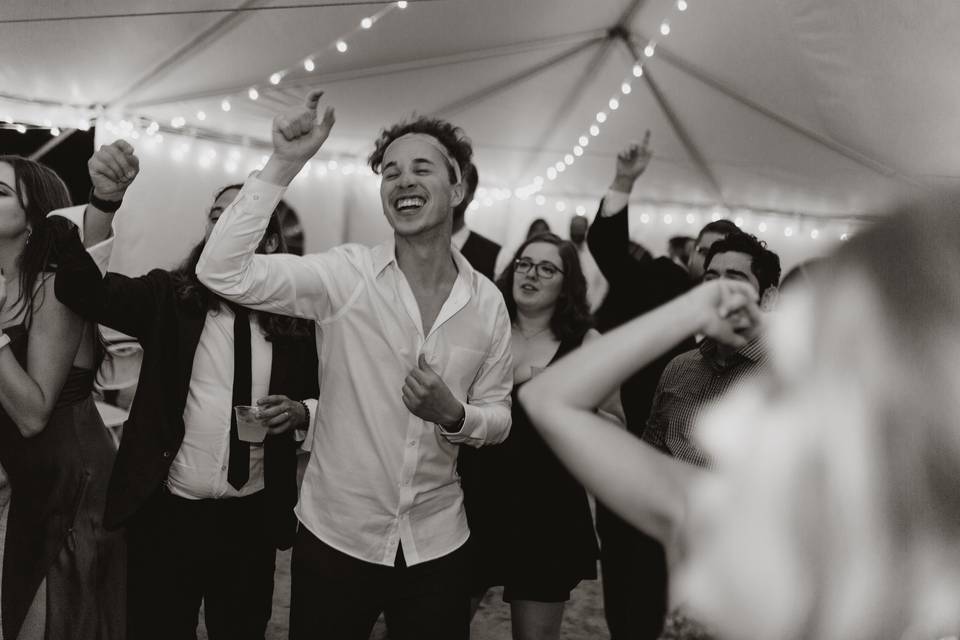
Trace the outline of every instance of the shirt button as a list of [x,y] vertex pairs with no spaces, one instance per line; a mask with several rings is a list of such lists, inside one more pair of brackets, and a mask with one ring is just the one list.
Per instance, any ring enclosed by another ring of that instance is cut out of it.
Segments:
[[414,440],[412,440],[408,442],[408,446],[411,447],[417,446],[416,445],[416,441]]
[[161,454],[162,458],[166,459],[170,458],[171,455],[169,451],[163,451]]
[[222,471],[226,471],[227,470],[227,466],[226,465],[222,465],[221,468]]

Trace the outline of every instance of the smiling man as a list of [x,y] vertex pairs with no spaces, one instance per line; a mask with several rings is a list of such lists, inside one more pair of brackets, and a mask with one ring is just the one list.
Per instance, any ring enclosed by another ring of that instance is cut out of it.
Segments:
[[313,445],[296,512],[301,524],[293,555],[290,638],[366,639],[381,610],[385,613],[391,637],[452,640],[469,638],[468,558],[464,547],[469,535],[455,464],[460,445],[480,446],[503,441],[509,433],[512,378],[509,318],[500,292],[451,246],[452,210],[463,199],[462,168],[471,160],[472,148],[460,129],[442,121],[422,118],[383,130],[370,157],[370,166],[382,175],[380,190],[383,212],[394,231],[392,239],[373,248],[348,244],[323,253],[300,257],[254,254],[271,211],[289,183],[326,140],[335,120],[330,107],[318,124],[316,112],[321,92],[312,92],[305,111],[273,120],[273,154],[260,174],[249,178],[234,203],[224,212],[209,239],[196,271],[202,282],[221,295],[246,307],[312,319],[318,323],[321,387]]
[[[743,327],[749,327],[749,343],[738,349],[723,345],[709,338],[703,340],[697,348],[678,355],[668,364],[660,379],[643,439],[669,455],[694,465],[705,467],[710,465],[709,457],[691,440],[694,427],[704,408],[732,389],[748,376],[762,371],[766,361],[765,338],[747,318],[743,318]],[[741,232],[733,232],[713,243],[705,259],[704,281],[725,278],[745,282],[756,290],[761,309],[769,311],[775,302],[781,269],[779,257],[754,236]]]

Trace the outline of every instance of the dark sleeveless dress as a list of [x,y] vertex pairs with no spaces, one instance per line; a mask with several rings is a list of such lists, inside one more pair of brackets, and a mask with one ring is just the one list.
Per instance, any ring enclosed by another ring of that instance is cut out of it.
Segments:
[[[4,550],[0,610],[4,638],[15,640],[41,584],[46,579],[45,639],[112,640],[125,637],[125,594],[126,554],[121,532],[106,532],[102,526],[106,486],[116,452],[91,396],[95,372],[74,367],[69,373],[47,426],[33,438],[24,438],[11,418],[0,408],[0,461],[10,480],[11,499]],[[21,325],[4,330],[11,338],[10,348],[21,365],[26,367],[27,333]]]
[[[474,556],[474,587],[477,592],[492,586],[504,585],[504,598],[550,602],[566,601],[571,591],[582,579],[596,579],[599,553],[586,492],[565,468],[535,430],[517,398],[518,385],[513,390],[512,425],[509,437],[501,444],[473,450],[461,450],[461,455],[466,454],[461,476]],[[551,363],[582,344],[582,338],[561,343]]]

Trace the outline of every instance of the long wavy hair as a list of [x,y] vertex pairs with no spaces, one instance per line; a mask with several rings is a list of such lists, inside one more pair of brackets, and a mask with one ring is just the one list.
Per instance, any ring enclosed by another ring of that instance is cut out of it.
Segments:
[[586,280],[581,267],[577,250],[573,243],[551,233],[543,233],[531,237],[525,240],[516,251],[510,264],[498,280],[497,284],[504,298],[511,321],[516,323],[517,313],[517,305],[513,294],[514,274],[514,262],[520,257],[527,246],[533,243],[548,243],[557,247],[563,264],[563,284],[550,321],[550,327],[555,338],[561,341],[582,339],[584,335],[593,325],[586,294],[587,288]]
[[[205,240],[201,240],[190,252],[178,268],[171,272],[177,299],[182,303],[198,312],[218,311],[227,301],[211,291],[200,282],[196,274],[196,267],[205,245]],[[311,335],[312,324],[310,321],[266,312],[256,311],[255,314],[267,340],[272,341],[282,339],[303,338]],[[272,213],[263,239],[257,249],[257,253],[264,253],[265,246],[272,237],[279,242],[275,253],[288,253],[288,248],[282,232],[278,214],[286,205],[281,201]],[[214,202],[223,194],[233,189],[239,191],[243,185],[239,184],[230,184],[220,189],[214,196]]]
[[17,305],[27,302],[24,325],[29,329],[32,323],[33,314],[43,303],[43,287],[36,286],[42,274],[52,271],[50,263],[53,243],[50,220],[46,217],[51,211],[71,206],[72,202],[66,185],[54,171],[34,161],[16,155],[0,155],[0,162],[9,164],[14,171],[16,197],[25,214],[26,223],[31,232],[17,260],[19,275],[19,296],[12,304]]

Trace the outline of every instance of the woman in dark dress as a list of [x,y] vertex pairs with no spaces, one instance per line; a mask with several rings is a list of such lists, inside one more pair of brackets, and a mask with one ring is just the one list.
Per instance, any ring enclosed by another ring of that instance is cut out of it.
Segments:
[[476,593],[482,594],[489,586],[504,585],[504,600],[510,603],[514,638],[525,640],[558,638],[565,604],[573,588],[583,579],[595,579],[598,550],[588,498],[582,486],[569,474],[531,426],[516,397],[517,390],[551,363],[593,336],[586,297],[586,284],[574,245],[552,234],[539,234],[525,241],[499,282],[513,325],[512,347],[515,379],[511,434],[505,442],[498,446],[461,452],[465,463],[462,479],[476,562],[475,581]]
[[93,328],[57,301],[54,292],[52,241],[57,225],[71,224],[60,218],[47,219],[48,212],[70,205],[66,187],[52,171],[30,160],[0,155],[0,327],[0,462],[9,478],[12,494],[4,544],[0,616],[4,638],[35,638],[108,639],[124,637],[125,555],[121,533],[106,533],[101,524],[108,476],[115,450],[90,396],[99,358]]

